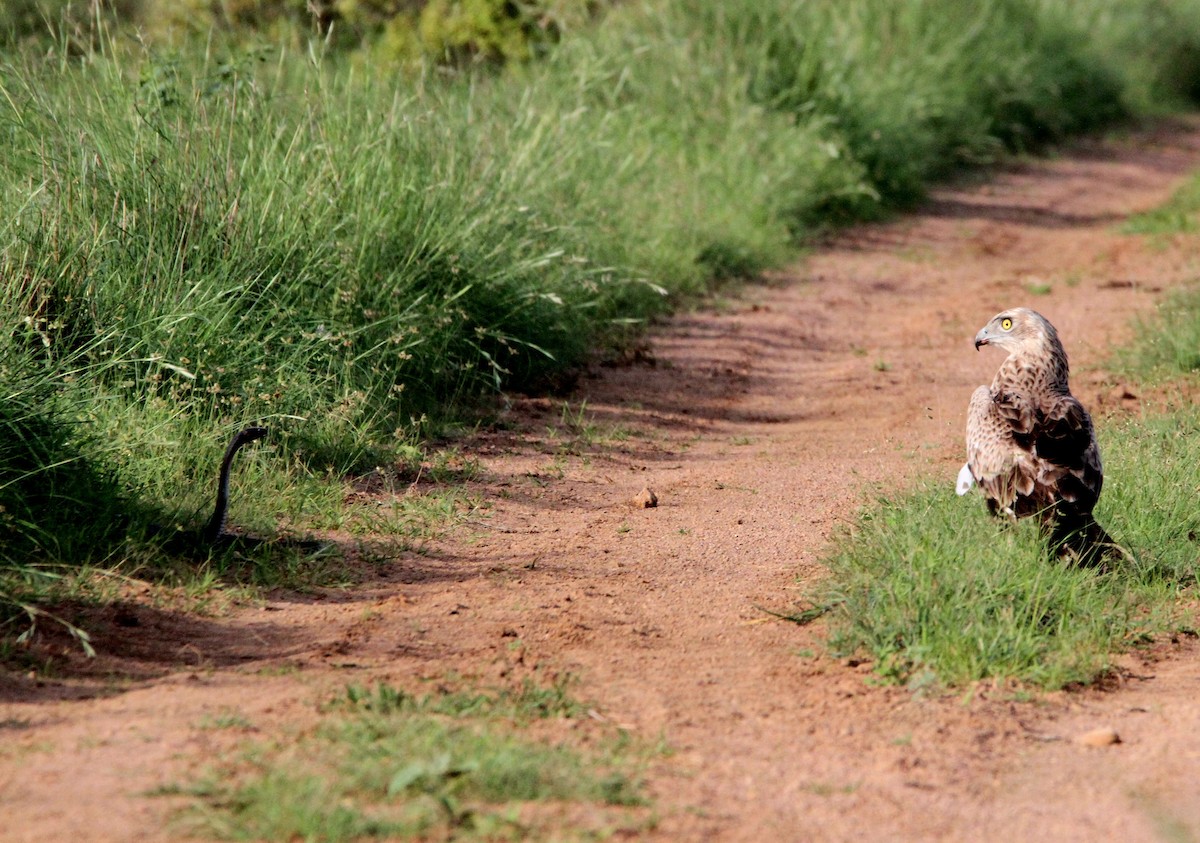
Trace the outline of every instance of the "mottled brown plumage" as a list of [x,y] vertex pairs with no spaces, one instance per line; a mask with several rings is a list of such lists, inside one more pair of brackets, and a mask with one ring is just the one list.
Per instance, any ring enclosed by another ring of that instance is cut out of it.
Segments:
[[990,386],[981,386],[973,393],[968,410],[966,443],[969,478],[960,473],[959,494],[966,492],[973,478],[985,493],[990,512],[1015,518],[1035,515],[1051,528],[1051,542],[1061,550],[1072,550],[1085,560],[1092,561],[1099,545],[1111,541],[1091,515],[1104,483],[1102,465],[1091,419],[1084,406],[1070,393],[1068,359],[1054,327],[1043,316],[1023,307],[998,313],[975,337],[976,349],[992,344],[1009,352]]

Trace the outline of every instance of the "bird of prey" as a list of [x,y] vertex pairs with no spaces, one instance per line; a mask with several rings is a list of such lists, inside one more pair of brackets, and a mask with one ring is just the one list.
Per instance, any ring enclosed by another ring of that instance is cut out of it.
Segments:
[[967,462],[959,472],[957,491],[962,496],[977,482],[986,496],[989,512],[1013,518],[1036,516],[1049,528],[1051,544],[1061,552],[1073,552],[1083,561],[1095,561],[1096,553],[1112,541],[1091,516],[1103,484],[1102,464],[1090,414],[1070,392],[1068,359],[1054,327],[1041,314],[1026,308],[1015,308],[998,313],[975,336],[975,347],[996,346],[1008,352],[990,386],[978,386],[970,400],[966,431]]

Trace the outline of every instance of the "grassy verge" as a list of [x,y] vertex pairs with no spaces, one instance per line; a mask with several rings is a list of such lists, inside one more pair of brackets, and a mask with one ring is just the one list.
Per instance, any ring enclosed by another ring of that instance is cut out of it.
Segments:
[[[1200,370],[1200,287],[1193,285],[1168,295],[1153,318],[1138,321],[1136,341],[1130,348],[1118,352],[1115,361],[1117,367],[1125,376],[1150,381],[1162,381],[1193,375]],[[1172,238],[1193,237],[1200,228],[1200,174],[1195,174],[1162,206],[1131,217],[1121,229],[1129,233],[1146,235],[1152,241],[1167,242]]]
[[1200,484],[1200,413],[1189,411],[1156,419],[1105,425],[1102,436],[1107,478],[1097,517],[1131,556],[1105,572],[1080,568],[1054,559],[1034,523],[1007,524],[988,515],[976,495],[958,499],[949,479],[867,507],[827,560],[832,574],[813,596],[815,604],[829,606],[830,646],[837,654],[868,653],[881,677],[901,683],[965,685],[980,679],[1014,680],[1051,689],[1093,680],[1109,668],[1114,654],[1165,633],[1194,629],[1197,576],[1200,572],[1200,516],[1191,503]]
[[1178,234],[1191,234],[1197,231],[1197,215],[1200,211],[1200,176],[1194,175],[1174,193],[1170,200],[1158,207],[1131,217],[1123,224],[1122,230],[1128,233],[1149,235],[1155,238],[1160,238]]
[[912,203],[930,182],[956,168],[1188,100],[1200,41],[1200,3],[1088,1],[1063,12],[1057,3],[1013,0],[949,7],[931,0],[856,0],[845,3],[647,0],[615,5],[596,28],[570,32],[540,61],[475,72],[413,74],[351,54],[258,47],[216,36],[200,45],[147,44],[119,31],[109,39],[10,49],[0,62],[0,196],[8,210],[0,227],[0,390],[15,401],[0,422],[0,459],[13,470],[2,480],[0,604],[39,600],[58,581],[43,572],[84,564],[187,571],[148,540],[158,527],[203,523],[207,487],[228,435],[248,422],[266,423],[272,439],[240,460],[236,521],[263,532],[316,530],[354,518],[340,511],[344,479],[405,461],[433,424],[476,419],[496,391],[541,389],[679,302],[786,260],[815,230]]
[[1137,342],[1134,348],[1116,354],[1115,364],[1118,370],[1130,377],[1152,382],[1171,381],[1200,372],[1200,288],[1193,286],[1169,293],[1153,318],[1140,320],[1136,325]]
[[[386,684],[348,690],[346,695],[323,708],[318,727],[287,739],[255,744],[199,784],[163,791],[195,795],[198,803],[184,818],[190,828],[232,840],[270,840],[453,839],[460,840],[595,839],[615,832],[645,830],[653,821],[638,780],[639,754],[619,735],[602,736],[590,747],[582,746],[577,729],[556,744],[524,734],[540,725],[586,718],[586,707],[573,698],[562,682],[544,687],[529,682],[513,691],[454,690],[416,697]],[[245,717],[225,717],[231,728],[245,727]]]
[[[957,499],[947,478],[866,508],[829,557],[831,579],[811,596],[817,607],[829,607],[831,646],[837,653],[866,652],[877,662],[876,671],[891,681],[961,685],[983,679],[1011,679],[1051,688],[1093,680],[1109,668],[1114,654],[1169,633],[1196,630],[1197,579],[1200,574],[1200,517],[1193,503],[1200,484],[1200,416],[1190,401],[1182,401],[1157,416],[1120,422],[1111,418],[1099,426],[1107,478],[1096,516],[1131,555],[1107,572],[1080,569],[1052,559],[1034,524],[1008,525],[986,516],[977,498]],[[1200,367],[1200,292],[1192,287],[1169,295],[1155,316],[1139,322],[1134,343],[1113,353],[1113,368],[1132,381],[1174,384],[1190,394]],[[1124,230],[1153,237],[1192,235],[1200,208],[1199,175],[1161,207],[1131,218]]]

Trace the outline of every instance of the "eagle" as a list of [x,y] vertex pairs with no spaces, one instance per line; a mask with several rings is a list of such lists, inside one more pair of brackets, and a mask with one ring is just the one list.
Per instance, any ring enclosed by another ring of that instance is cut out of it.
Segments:
[[1014,519],[1034,516],[1049,530],[1051,546],[1061,554],[1073,554],[1083,562],[1094,562],[1111,540],[1092,515],[1102,489],[1104,472],[1090,414],[1070,392],[1068,358],[1055,328],[1044,316],[1028,308],[1013,308],[995,315],[975,336],[974,347],[995,346],[1008,352],[990,386],[978,386],[970,399],[966,428],[967,462],[959,472],[957,494],[965,495],[976,482],[983,489],[990,513]]

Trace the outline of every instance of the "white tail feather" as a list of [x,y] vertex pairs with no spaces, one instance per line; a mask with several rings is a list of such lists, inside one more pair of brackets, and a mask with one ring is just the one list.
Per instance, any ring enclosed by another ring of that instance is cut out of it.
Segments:
[[975,484],[975,479],[970,470],[969,465],[964,464],[958,472],[956,483],[956,491],[959,496],[967,494]]

